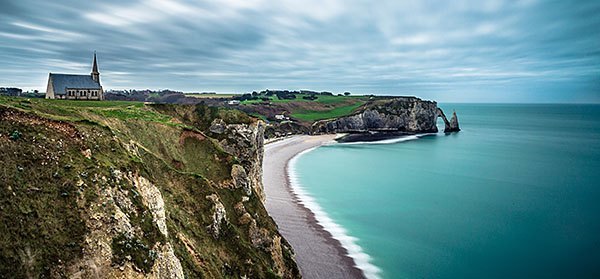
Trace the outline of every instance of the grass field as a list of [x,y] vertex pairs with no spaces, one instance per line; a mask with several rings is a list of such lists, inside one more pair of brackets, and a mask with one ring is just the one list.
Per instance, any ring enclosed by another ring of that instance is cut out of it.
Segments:
[[[143,102],[126,101],[96,101],[74,100],[65,100],[43,99],[26,99],[28,100],[33,103],[45,102],[49,104],[53,104],[62,106],[75,107],[126,107],[128,106],[141,107],[145,106]],[[26,100],[22,98],[20,98],[16,100]]]
[[[317,100],[310,100],[302,99],[302,95],[298,95],[297,99],[279,99],[275,96],[270,96],[271,100],[268,102],[275,103],[280,103],[303,102],[314,102],[324,104],[328,104],[333,105],[346,102],[350,100],[362,100],[368,97],[362,96],[339,96],[319,95]],[[259,99],[260,100],[246,100],[241,103],[243,104],[249,104],[265,102]]]
[[[91,115],[110,118],[116,118],[121,120],[132,119],[155,122],[173,126],[180,126],[184,124],[172,122],[170,117],[145,106],[143,102],[125,101],[95,101],[73,100],[51,100],[45,99],[10,97],[0,96],[0,104],[6,105],[27,110],[32,109],[45,114],[49,117],[59,120],[76,120],[89,119]],[[280,100],[274,96],[270,102],[274,105],[281,105],[295,108],[290,110],[290,116],[301,121],[307,122],[344,116],[350,114],[367,101],[366,96],[332,96],[324,95],[315,100],[307,100],[300,98],[289,100]],[[197,96],[212,96],[212,98],[230,96],[234,94],[193,94]],[[268,118],[260,112],[248,112],[253,116],[265,120]],[[242,103],[246,105],[263,102],[259,100],[249,100]],[[292,103],[299,103],[304,105],[295,107]]]
[[[317,100],[309,100],[301,98],[306,94],[297,94],[297,99],[278,99],[277,96],[270,96],[271,101],[255,100],[247,100],[242,102],[242,105],[250,108],[253,113],[258,115],[263,114],[272,118],[275,116],[271,115],[274,110],[288,113],[294,119],[304,122],[311,122],[326,119],[339,117],[351,114],[358,108],[369,100],[369,96],[348,96],[326,95],[317,95]],[[265,97],[267,96],[261,95],[257,97]]]
[[300,120],[305,121],[314,121],[333,118],[339,117],[351,114],[355,110],[363,104],[364,104],[364,101],[359,101],[354,104],[345,106],[337,107],[328,111],[302,111],[290,114],[291,116]]
[[130,119],[137,119],[177,126],[180,123],[171,123],[171,117],[159,113],[145,106],[143,102],[121,101],[98,101],[66,100],[33,99],[10,97],[2,97],[0,99],[0,104],[27,110],[31,110],[46,114],[47,117],[62,120],[77,120],[88,119],[91,113],[102,117],[115,118],[123,120]]
[[239,95],[240,94],[230,93],[226,93],[208,94],[201,94],[187,93],[184,95],[188,97],[201,98],[231,98]]

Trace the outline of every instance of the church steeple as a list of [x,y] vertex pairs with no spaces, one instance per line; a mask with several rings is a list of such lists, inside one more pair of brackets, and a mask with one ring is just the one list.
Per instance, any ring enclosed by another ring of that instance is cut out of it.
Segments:
[[98,71],[97,61],[96,57],[96,53],[94,50],[93,65],[91,75],[93,80],[99,83],[100,82],[99,79],[100,74]]

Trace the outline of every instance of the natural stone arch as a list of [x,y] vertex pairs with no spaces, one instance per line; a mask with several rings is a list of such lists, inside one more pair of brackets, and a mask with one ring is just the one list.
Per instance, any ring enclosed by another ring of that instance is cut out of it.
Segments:
[[456,132],[460,131],[459,125],[456,113],[454,110],[451,120],[449,122],[443,111],[441,108],[437,108],[437,117],[441,117],[445,123],[445,127],[444,132],[447,133]]

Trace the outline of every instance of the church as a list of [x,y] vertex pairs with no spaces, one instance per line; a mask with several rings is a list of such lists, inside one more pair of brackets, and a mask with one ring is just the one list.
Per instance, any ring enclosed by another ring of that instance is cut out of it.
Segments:
[[57,74],[53,73],[49,73],[46,95],[46,99],[59,99],[82,100],[104,100],[104,93],[100,81],[100,75],[97,64],[96,53],[94,52],[92,71],[90,75]]

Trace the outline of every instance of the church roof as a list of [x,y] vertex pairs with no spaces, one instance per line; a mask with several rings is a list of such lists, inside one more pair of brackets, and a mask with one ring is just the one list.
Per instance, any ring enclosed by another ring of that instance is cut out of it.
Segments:
[[52,84],[55,94],[66,94],[66,88],[96,89],[101,89],[101,85],[97,82],[93,80],[91,75],[84,75],[62,74],[56,74],[50,73],[49,78]]

